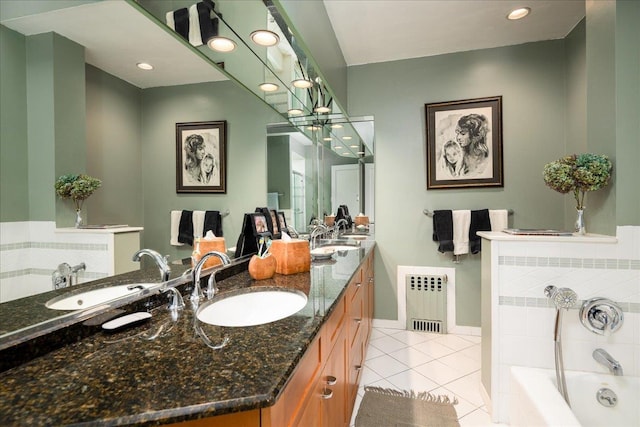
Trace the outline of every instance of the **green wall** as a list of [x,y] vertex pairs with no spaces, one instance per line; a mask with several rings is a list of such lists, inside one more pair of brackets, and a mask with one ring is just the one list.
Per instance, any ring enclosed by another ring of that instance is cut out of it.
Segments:
[[[432,239],[432,219],[423,214],[423,209],[513,209],[515,213],[509,225],[525,228],[562,228],[564,211],[562,195],[546,188],[542,179],[543,164],[564,155],[565,127],[565,46],[563,41],[550,41],[522,45],[351,67],[349,71],[349,113],[354,116],[374,115],[376,131],[376,239],[378,246],[376,269],[375,318],[397,319],[396,269],[398,265],[432,266],[456,268],[456,304],[458,325],[480,326],[480,254],[463,256],[460,264],[453,264],[451,253],[441,255]],[[425,103],[485,97],[503,95],[504,188],[443,190],[426,190],[425,159]]]
[[26,41],[24,36],[5,27],[0,25],[0,109],[1,113],[0,118],[0,180],[3,184],[0,194],[0,222],[26,221],[29,219],[28,180],[27,122]]
[[136,226],[143,226],[143,194],[141,138],[142,132],[142,90],[95,67],[86,65],[86,89],[87,173],[103,180],[103,185],[87,200],[88,214],[87,219],[93,224],[115,223]]
[[282,194],[279,197],[279,209],[291,209],[291,160],[290,139],[288,135],[275,135],[268,137],[267,152],[267,164],[269,165],[267,169],[267,191]]

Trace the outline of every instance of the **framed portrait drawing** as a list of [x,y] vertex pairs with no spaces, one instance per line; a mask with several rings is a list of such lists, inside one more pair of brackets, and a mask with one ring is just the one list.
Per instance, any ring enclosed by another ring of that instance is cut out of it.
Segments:
[[480,187],[503,187],[502,101],[501,95],[493,97],[425,104],[426,126],[426,163],[427,189],[442,189]]
[[226,121],[211,121],[205,122],[176,123],[176,193],[226,193]]

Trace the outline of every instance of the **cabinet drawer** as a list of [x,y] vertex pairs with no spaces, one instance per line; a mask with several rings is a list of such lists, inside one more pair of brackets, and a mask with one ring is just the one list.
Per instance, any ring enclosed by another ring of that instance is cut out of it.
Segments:
[[344,327],[344,323],[346,318],[346,306],[345,299],[341,298],[337,304],[329,319],[324,324],[321,335],[323,340],[321,351],[322,356],[321,358],[323,365],[331,352],[340,333]]

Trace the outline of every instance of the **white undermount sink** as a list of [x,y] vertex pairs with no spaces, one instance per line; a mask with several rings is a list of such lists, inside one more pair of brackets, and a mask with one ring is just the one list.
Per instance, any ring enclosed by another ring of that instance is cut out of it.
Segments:
[[267,290],[249,291],[228,296],[222,295],[200,306],[196,315],[201,322],[217,326],[242,327],[260,325],[276,321],[290,316],[296,313],[307,305],[307,296],[299,291],[285,289],[275,290],[269,289]]
[[76,310],[89,308],[123,297],[134,295],[139,293],[144,289],[158,285],[158,283],[133,283],[91,290],[70,295],[64,294],[54,298],[45,303],[46,308],[57,310]]

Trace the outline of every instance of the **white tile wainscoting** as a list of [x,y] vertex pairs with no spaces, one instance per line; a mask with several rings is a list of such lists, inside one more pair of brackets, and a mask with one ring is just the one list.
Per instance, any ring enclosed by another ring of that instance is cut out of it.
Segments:
[[[78,282],[81,283],[116,274],[116,235],[124,233],[133,233],[130,240],[139,247],[141,227],[130,227],[97,230],[56,228],[54,221],[30,221],[26,222],[0,222],[0,303],[52,290],[51,274],[63,261],[73,266],[84,262],[87,270],[78,272]],[[136,249],[128,247],[126,256],[131,257]]]
[[[591,372],[608,373],[607,369],[592,359],[592,351],[599,347],[604,348],[623,365],[625,375],[640,376],[640,226],[619,226],[616,237],[588,235],[584,237],[550,237],[508,236],[503,233],[483,233],[483,237],[490,239],[490,244],[483,244],[483,344],[482,381],[491,401],[487,403],[494,422],[508,423],[508,407],[510,366],[519,366],[554,369],[554,334],[555,308],[544,295],[544,288],[549,285],[572,288],[578,295],[578,303],[564,314],[562,336],[565,369]],[[583,301],[595,297],[608,298],[618,303],[624,311],[624,324],[620,330],[609,336],[602,336],[589,332],[580,322],[578,312]],[[487,324],[491,331],[484,331]]]

